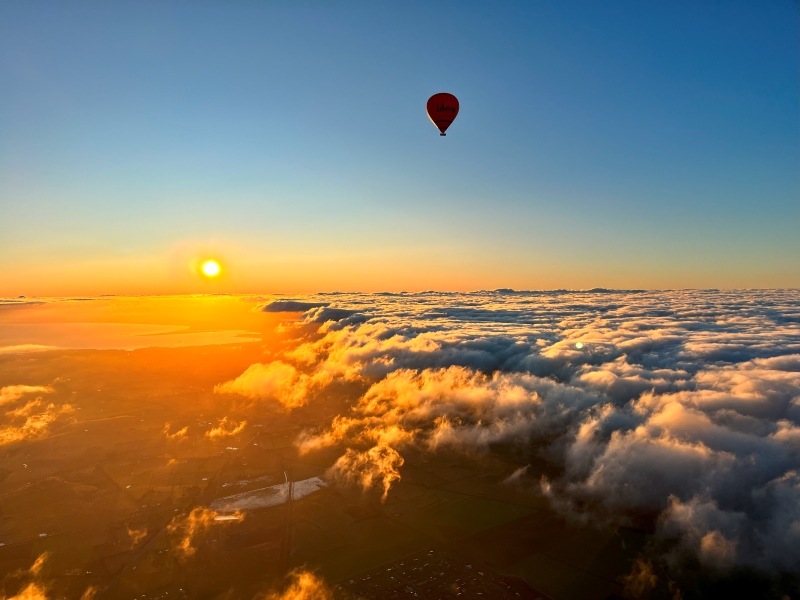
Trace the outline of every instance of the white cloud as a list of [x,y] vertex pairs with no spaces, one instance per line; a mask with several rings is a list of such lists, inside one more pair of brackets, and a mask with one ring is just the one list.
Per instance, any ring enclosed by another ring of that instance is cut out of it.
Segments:
[[444,447],[463,452],[490,452],[496,443],[525,445],[545,451],[564,468],[544,485],[556,506],[593,512],[620,523],[641,514],[661,514],[660,530],[665,537],[681,531],[683,545],[709,564],[798,569],[797,548],[800,453],[800,291],[736,291],[598,292],[479,292],[467,294],[335,294],[303,298],[306,325],[324,321],[316,335],[283,355],[285,377],[279,378],[265,365],[254,365],[222,391],[280,398],[291,385],[291,404],[312,401],[315,392],[334,380],[361,381],[367,390],[347,412],[321,431],[305,431],[296,441],[302,451],[343,443],[345,452],[333,470],[342,474],[355,467],[375,475],[357,483],[385,490],[402,474],[402,456],[409,445],[432,453]]

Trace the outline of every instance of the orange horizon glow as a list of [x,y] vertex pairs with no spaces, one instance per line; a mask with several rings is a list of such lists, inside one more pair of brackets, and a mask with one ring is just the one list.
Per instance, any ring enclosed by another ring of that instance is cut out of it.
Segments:
[[438,269],[422,273],[412,268],[360,271],[299,265],[266,266],[248,271],[237,269],[236,278],[225,272],[210,277],[200,272],[192,278],[171,276],[167,269],[157,269],[147,273],[143,269],[129,277],[119,270],[109,270],[97,274],[80,272],[71,277],[56,272],[52,277],[25,275],[0,281],[0,297],[9,298],[24,297],[127,296],[173,295],[214,293],[231,294],[306,294],[326,291],[373,292],[418,292],[427,290],[461,292],[507,288],[518,290],[590,289],[599,287],[613,289],[738,289],[797,288],[797,284],[787,280],[778,273],[765,273],[755,283],[748,278],[722,274],[710,281],[697,272],[666,281],[646,274],[633,280],[619,276],[598,278],[589,273],[555,273],[550,269],[532,277],[515,276],[503,277],[497,273],[486,272],[466,273],[455,270]]
[[[0,280],[0,297],[60,297],[118,295],[169,295],[214,293],[237,294],[300,294],[324,291],[411,292],[430,290],[459,292],[503,288],[527,290],[613,288],[617,289],[746,288],[787,288],[799,286],[796,277],[789,277],[779,264],[773,269],[763,267],[755,278],[750,269],[718,269],[711,277],[700,264],[673,271],[629,265],[603,264],[603,256],[588,256],[577,263],[570,254],[543,254],[531,262],[525,257],[486,253],[461,246],[434,245],[413,247],[377,248],[367,253],[356,249],[336,252],[304,247],[283,253],[251,243],[216,240],[209,243],[186,240],[157,251],[75,258],[63,257],[52,260],[22,260],[5,265],[4,275]],[[216,277],[205,274],[202,266],[210,261],[220,265]]]

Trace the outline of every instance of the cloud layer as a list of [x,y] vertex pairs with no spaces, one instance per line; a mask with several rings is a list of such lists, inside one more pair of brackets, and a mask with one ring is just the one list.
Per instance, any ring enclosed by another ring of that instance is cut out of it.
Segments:
[[[238,379],[219,386],[218,391],[274,397],[290,408],[311,400],[317,390],[337,380],[361,382],[367,391],[328,427],[303,433],[296,442],[302,453],[341,443],[345,451],[329,472],[340,479],[379,489],[383,497],[402,474],[403,452],[409,447],[433,452],[443,448],[468,453],[490,452],[499,444],[521,445],[551,460],[557,468],[539,484],[560,511],[623,523],[649,518],[664,538],[674,540],[706,564],[722,568],[734,564],[797,571],[800,557],[800,293],[794,290],[752,291],[517,292],[502,290],[467,294],[327,294],[296,301],[309,307],[301,323],[320,323],[318,334],[283,355],[278,363],[253,365]],[[529,476],[523,470],[513,481]]]

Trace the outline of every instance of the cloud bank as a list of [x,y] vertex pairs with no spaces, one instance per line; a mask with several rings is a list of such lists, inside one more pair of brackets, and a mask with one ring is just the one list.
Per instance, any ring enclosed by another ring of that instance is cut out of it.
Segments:
[[[550,460],[555,468],[538,483],[555,508],[575,516],[625,524],[649,521],[663,539],[670,539],[711,568],[744,565],[769,570],[800,571],[800,297],[798,290],[618,292],[519,292],[499,290],[466,294],[339,294],[308,297],[304,323],[321,323],[317,335],[283,354],[280,364],[254,365],[239,378],[220,386],[220,391],[274,397],[289,407],[312,401],[317,390],[334,381],[360,381],[367,391],[327,427],[303,433],[296,442],[302,453],[341,444],[344,453],[331,467],[330,475],[386,494],[401,476],[405,449],[486,453],[504,444],[523,447]],[[342,311],[338,320],[318,318],[321,309]],[[284,383],[291,388],[290,401],[282,401]],[[509,481],[531,476],[522,471]]]

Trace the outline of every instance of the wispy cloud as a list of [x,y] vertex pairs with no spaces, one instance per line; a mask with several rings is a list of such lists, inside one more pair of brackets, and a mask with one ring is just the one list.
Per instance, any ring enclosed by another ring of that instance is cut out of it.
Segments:
[[229,417],[224,417],[219,421],[218,425],[209,430],[205,435],[212,440],[236,435],[244,429],[246,425],[246,420],[244,420],[239,422],[227,419]]
[[530,467],[530,465],[526,465],[516,469],[507,477],[503,479],[502,483],[508,485],[514,485],[519,484],[523,476],[526,474]]
[[[192,557],[197,551],[198,544],[202,537],[213,523],[219,513],[206,507],[196,507],[187,515],[174,517],[167,527],[167,532],[176,537],[175,547],[179,557],[184,559]],[[244,517],[243,513],[236,511],[235,516],[240,520]]]
[[49,386],[12,385],[0,388],[0,405],[6,404],[17,400],[28,394],[47,394],[53,392],[53,388]]
[[3,600],[47,600],[47,589],[43,584],[36,582],[30,582],[23,587],[17,594],[9,597],[3,597]]
[[147,537],[148,531],[147,527],[139,528],[133,528],[128,525],[126,525],[127,532],[131,540],[132,545],[135,547]]
[[[61,594],[53,594],[51,588],[52,581],[47,580],[44,573],[46,565],[50,562],[50,552],[43,552],[36,557],[30,568],[13,571],[5,576],[2,583],[4,587],[15,587],[19,590],[11,596],[3,595],[0,600],[46,600],[50,598],[62,597]],[[96,595],[96,588],[90,585],[81,596],[81,600],[91,600]]]
[[381,499],[385,500],[392,484],[400,479],[399,468],[403,465],[404,460],[397,451],[387,444],[381,443],[364,451],[358,451],[348,447],[344,455],[340,457],[328,471],[329,477],[359,484],[365,491],[374,487],[379,487],[382,492]]
[[38,352],[57,349],[58,347],[54,346],[35,344],[16,344],[18,345],[0,346],[0,355],[7,354],[17,354],[34,352]]
[[312,572],[304,569],[296,569],[290,573],[288,577],[289,581],[285,589],[281,592],[272,592],[265,595],[262,600],[333,600],[333,595],[330,589],[321,578]]
[[67,404],[56,405],[55,403],[46,403],[39,398],[26,403],[5,413],[5,422],[0,428],[0,446],[28,439],[34,439],[46,436],[49,432],[51,425],[60,419],[67,417],[73,414],[75,410],[71,405]]
[[174,431],[172,431],[172,427],[170,423],[166,423],[164,427],[163,432],[165,436],[168,440],[177,441],[186,440],[188,433],[188,426],[185,426]]

